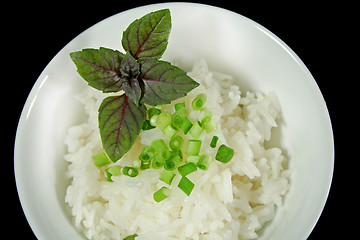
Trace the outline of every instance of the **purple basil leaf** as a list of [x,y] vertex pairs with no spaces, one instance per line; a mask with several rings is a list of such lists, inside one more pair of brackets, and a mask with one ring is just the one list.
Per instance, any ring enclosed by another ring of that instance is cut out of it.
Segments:
[[140,132],[141,129],[146,118],[146,107],[141,104],[137,106],[132,102],[126,94],[119,96],[106,97],[99,108],[99,128],[103,146],[107,154],[114,163],[121,158],[124,154],[130,150]]
[[120,70],[121,63],[124,55],[118,51],[105,48],[101,48],[99,49],[84,49],[81,51],[71,53],[70,56],[73,61],[77,67],[77,70],[81,77],[87,81],[89,85],[95,88],[104,92],[116,92],[120,90],[122,81],[120,79],[121,75]]
[[136,78],[139,76],[140,72],[140,66],[139,64],[133,56],[128,52],[127,51],[121,63],[120,71],[123,77],[130,78]]
[[165,9],[154,12],[152,12],[132,22],[127,29],[123,32],[122,43],[123,48],[130,53],[136,59],[142,59],[153,58],[160,59],[166,49],[171,28],[171,17],[169,9]]
[[141,95],[142,92],[137,78],[133,78],[131,79],[127,79],[123,82],[122,87],[122,88],[126,93],[126,94],[130,99],[131,101],[135,103],[136,106],[138,106]]
[[171,65],[171,63],[164,61],[159,61],[155,59],[150,59],[142,62],[141,69],[141,75],[139,76],[139,80],[143,81],[143,89],[144,93],[141,102],[151,105],[156,105],[165,104],[169,103],[174,100],[184,96],[190,91],[198,86],[199,84],[187,75],[185,71],[175,66]]
[[133,57],[128,51],[121,62],[121,68],[120,70],[122,74],[122,87],[121,87],[126,93],[126,94],[130,99],[132,101],[138,106],[142,91],[141,90],[137,77],[139,76],[140,72],[140,66],[138,62]]

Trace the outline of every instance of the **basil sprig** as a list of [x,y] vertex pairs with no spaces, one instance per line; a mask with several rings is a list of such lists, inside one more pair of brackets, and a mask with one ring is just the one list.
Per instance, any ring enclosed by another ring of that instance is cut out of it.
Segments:
[[119,96],[106,97],[99,108],[99,128],[103,147],[110,159],[115,162],[131,149],[146,119],[146,108],[145,104],[155,106],[169,103],[174,100],[184,96],[190,91],[200,85],[187,75],[185,71],[168,62],[159,60],[166,49],[171,28],[171,18],[169,8],[152,12],[132,22],[124,32],[121,43],[126,53],[124,54],[118,51],[102,47],[98,49],[85,49],[69,54],[75,64],[79,75],[92,87],[106,93],[111,92],[117,92],[122,90],[126,93]]

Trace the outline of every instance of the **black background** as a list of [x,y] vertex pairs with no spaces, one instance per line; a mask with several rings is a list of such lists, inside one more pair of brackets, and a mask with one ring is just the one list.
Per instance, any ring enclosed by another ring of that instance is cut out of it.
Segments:
[[[3,197],[2,203],[11,206],[11,220],[7,222],[20,233],[23,239],[31,240],[36,238],[32,232],[23,213],[17,193],[13,168],[13,152],[16,129],[22,108],[33,85],[42,71],[50,61],[65,45],[79,34],[91,26],[108,17],[128,9],[152,3],[156,1],[132,1],[126,2],[120,0],[116,2],[99,1],[75,2],[67,3],[62,1],[54,2],[29,3],[13,2],[3,8],[1,20],[3,45],[1,51],[4,64],[0,67],[6,76],[1,80],[3,89],[12,93],[11,97],[3,93],[2,98],[4,105],[2,119],[7,121],[2,130],[7,140],[4,147],[6,154],[1,161],[6,162],[6,183],[10,183],[10,198]],[[247,17],[262,25],[283,40],[302,60],[308,68],[317,82],[327,103],[333,127],[335,138],[336,156],[333,182],[327,203],[319,221],[308,239],[312,240],[325,238],[325,234],[340,233],[342,221],[340,216],[344,213],[344,204],[339,196],[347,194],[340,183],[345,166],[340,163],[346,159],[343,153],[345,148],[342,140],[342,133],[339,129],[341,118],[345,113],[340,111],[343,104],[338,97],[344,92],[339,82],[345,81],[344,76],[338,75],[339,64],[347,59],[339,57],[346,47],[346,43],[340,43],[340,39],[347,38],[346,24],[343,18],[345,9],[351,9],[355,6],[348,6],[344,8],[336,2],[325,4],[320,4],[315,1],[308,2],[300,1],[293,2],[288,0],[286,4],[268,0],[266,4],[256,1],[233,1],[202,1],[204,3],[228,9]],[[346,231],[342,231],[343,237],[347,234],[353,235]]]

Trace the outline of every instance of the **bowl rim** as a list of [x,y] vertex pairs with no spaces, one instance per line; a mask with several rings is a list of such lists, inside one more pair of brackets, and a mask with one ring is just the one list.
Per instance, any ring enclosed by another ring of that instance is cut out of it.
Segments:
[[[41,230],[30,219],[28,206],[21,190],[23,188],[22,183],[24,181],[18,173],[19,163],[18,144],[23,123],[32,109],[34,101],[38,93],[46,81],[45,74],[48,67],[65,47],[77,39],[78,36],[92,28],[96,25],[122,13],[144,8],[155,7],[159,8],[162,7],[176,7],[177,4],[182,6],[186,5],[190,7],[195,6],[208,8],[212,8],[231,14],[235,14],[250,21],[263,30],[263,32],[273,39],[298,62],[301,67],[306,71],[313,82],[314,86],[318,89],[320,95],[324,100],[324,98],[315,80],[310,72],[302,61],[290,47],[270,31],[253,20],[236,12],[226,9],[206,4],[185,2],[170,2],[168,3],[160,3],[145,5],[119,12],[96,23],[87,29],[86,29],[64,46],[53,58],[44,69],[37,79],[32,89],[27,98],[20,116],[16,133],[14,149],[14,170],[17,190],[22,208],[31,228],[34,231],[35,235],[41,237]],[[329,195],[333,177],[335,158],[334,135],[333,133],[330,115],[328,109],[326,109],[330,126],[330,133],[331,139],[328,140],[332,143],[331,156],[332,163],[331,167],[331,171],[329,175],[327,175],[328,179],[327,190],[326,188],[327,194],[322,196],[321,203],[321,207],[318,209],[317,218],[313,220],[312,226],[304,235],[304,240],[308,237],[314,228],[324,208]]]

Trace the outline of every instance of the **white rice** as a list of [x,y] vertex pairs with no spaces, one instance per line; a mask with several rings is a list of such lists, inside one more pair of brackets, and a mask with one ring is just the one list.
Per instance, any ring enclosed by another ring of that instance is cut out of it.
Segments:
[[[170,187],[172,196],[157,204],[153,199],[153,192],[167,185],[158,179],[161,170],[147,169],[134,178],[123,176],[113,177],[114,182],[108,182],[105,177],[104,168],[99,169],[94,165],[91,157],[102,149],[97,120],[98,107],[106,95],[90,87],[76,98],[82,103],[89,119],[80,125],[71,127],[65,140],[69,152],[64,157],[69,163],[67,175],[72,181],[67,190],[65,201],[70,207],[75,227],[84,234],[87,239],[122,239],[128,235],[137,234],[136,240],[161,240],[182,239],[223,240],[254,239],[258,237],[257,231],[267,222],[273,219],[277,207],[281,207],[284,196],[289,189],[288,180],[289,175],[281,149],[276,147],[268,149],[263,144],[271,139],[271,129],[278,126],[276,121],[280,113],[280,108],[274,93],[265,94],[248,92],[242,96],[239,88],[230,76],[209,70],[204,60],[195,63],[189,75],[201,84],[185,97],[175,102],[184,101],[188,105],[197,94],[204,93],[209,97],[206,106],[213,112],[213,117],[218,123],[218,129],[211,134],[203,134],[201,138],[204,144],[208,144],[214,134],[219,137],[218,146],[223,143],[233,148],[236,152],[233,158],[227,165],[214,160],[207,172],[199,170],[187,176],[196,186],[189,197],[176,187],[180,179],[178,173]],[[142,131],[134,146],[123,158],[114,164],[131,165],[131,161],[137,157],[143,144],[150,144],[154,139],[165,138],[161,131],[154,129],[147,131]],[[200,113],[194,111],[190,117],[196,119]],[[215,155],[216,151],[210,148],[207,152]],[[173,109],[171,104],[167,109]]]

